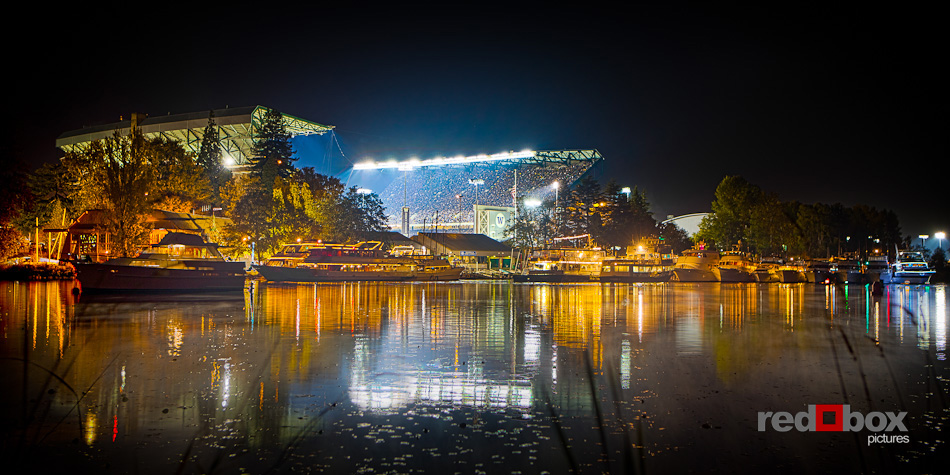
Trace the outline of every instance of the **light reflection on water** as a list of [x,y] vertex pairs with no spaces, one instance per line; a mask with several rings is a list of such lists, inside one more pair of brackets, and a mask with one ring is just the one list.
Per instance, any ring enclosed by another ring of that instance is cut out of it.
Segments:
[[[485,282],[410,284],[253,285],[245,295],[73,297],[69,283],[0,283],[0,354],[7,381],[16,383],[3,396],[4,445],[31,454],[60,456],[63,465],[118,472],[208,471],[210,467],[247,470],[420,471],[434,461],[453,464],[456,471],[563,471],[572,464],[583,471],[706,470],[709,458],[740,461],[751,470],[921,468],[947,449],[938,435],[946,421],[948,295],[945,286],[891,287],[878,299],[866,287],[783,284],[538,285]],[[850,404],[857,410],[908,410],[913,443],[899,447],[867,447],[849,435],[756,432],[757,411],[799,411],[809,404]]]

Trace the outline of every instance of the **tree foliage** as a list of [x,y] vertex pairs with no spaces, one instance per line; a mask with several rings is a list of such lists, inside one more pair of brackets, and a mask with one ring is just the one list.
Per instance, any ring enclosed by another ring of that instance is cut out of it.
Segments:
[[865,256],[877,249],[888,252],[901,243],[901,230],[896,214],[889,210],[880,210],[864,205],[857,205],[849,208],[839,204],[828,205],[820,203],[810,205],[793,202],[782,202],[775,194],[763,192],[760,188],[737,176],[726,176],[717,188],[712,206],[713,212],[703,220],[696,237],[723,249],[739,243],[746,250],[763,255],[780,255],[787,254],[811,257],[824,257],[849,254]]
[[296,160],[291,143],[291,137],[284,126],[282,113],[269,108],[263,118],[253,148],[250,160],[254,174],[259,177],[261,186],[270,187],[277,177],[288,178],[295,172],[293,164]]
[[207,181],[209,195],[207,204],[213,207],[223,207],[222,189],[231,179],[232,175],[229,169],[224,165],[219,132],[214,119],[213,110],[209,115],[208,124],[205,128],[202,137],[196,162],[201,169],[203,175]]

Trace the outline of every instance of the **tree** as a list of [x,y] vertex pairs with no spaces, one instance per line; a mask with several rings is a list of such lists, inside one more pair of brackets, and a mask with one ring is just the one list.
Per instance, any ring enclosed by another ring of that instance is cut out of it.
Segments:
[[750,215],[750,223],[747,233],[748,245],[762,255],[777,255],[786,253],[789,245],[793,244],[796,240],[795,228],[791,220],[787,217],[783,204],[775,194],[767,194],[763,193],[760,200],[753,206]]
[[188,153],[178,142],[159,137],[147,141],[145,149],[148,155],[148,161],[154,169],[154,196],[150,195],[151,200],[155,202],[157,208],[177,212],[192,212],[199,204],[207,202],[211,196],[211,185],[202,168],[197,164],[193,155]]
[[553,207],[553,201],[549,201],[541,206],[526,207],[524,203],[524,198],[520,198],[518,208],[519,212],[511,226],[505,230],[506,243],[513,247],[520,248],[540,248],[545,246],[555,235],[554,222],[551,211]]
[[221,196],[221,189],[231,180],[231,171],[223,164],[219,132],[214,120],[214,113],[210,110],[208,124],[204,130],[196,162],[201,168],[203,174],[207,180],[210,187],[209,205],[213,207],[223,207],[224,202]]
[[597,234],[601,225],[601,217],[597,210],[603,199],[603,194],[597,181],[590,176],[586,176],[573,186],[567,198],[562,206],[564,210],[559,217],[559,233],[567,235]]
[[105,208],[105,231],[111,235],[110,251],[117,256],[129,256],[134,255],[142,243],[146,242],[149,230],[146,224],[146,218],[151,205],[150,194],[153,190],[155,182],[154,169],[149,162],[149,144],[139,131],[134,129],[129,136],[123,137],[116,133],[111,138],[93,142],[87,152],[89,156],[102,164],[101,175]]
[[23,170],[14,169],[0,175],[0,260],[5,260],[27,251],[29,246],[22,232],[21,234],[18,224],[23,222],[21,217],[30,209],[33,198],[31,190],[27,183],[29,177]]
[[250,159],[254,174],[260,178],[260,185],[269,188],[273,186],[274,180],[278,176],[286,178],[292,175],[294,171],[293,163],[298,159],[294,155],[290,140],[291,138],[283,123],[283,117],[281,113],[272,109],[268,109],[263,118],[252,151]]
[[656,222],[650,209],[646,194],[636,187],[628,194],[620,192],[620,187],[612,181],[607,184],[603,193],[605,206],[598,207],[601,217],[602,228],[594,231],[594,238],[596,242],[608,247],[621,247],[638,242],[649,236],[657,235]]
[[944,272],[947,265],[947,260],[946,255],[943,249],[939,247],[935,248],[930,257],[929,262],[930,266],[935,270],[940,273]]
[[762,191],[756,186],[751,184],[740,176],[726,176],[717,187],[712,205],[712,212],[703,219],[700,225],[700,230],[696,237],[720,248],[733,245],[741,241],[747,240],[752,219],[751,213],[754,206],[762,199]]
[[330,239],[338,241],[356,241],[365,239],[368,234],[385,231],[387,222],[384,206],[376,193],[361,193],[357,187],[351,187],[345,195],[341,196],[337,206],[337,212],[333,214],[334,218],[331,222],[331,232]]
[[684,230],[672,222],[669,222],[658,226],[659,234],[662,241],[671,248],[673,253],[679,253],[693,246],[693,241]]

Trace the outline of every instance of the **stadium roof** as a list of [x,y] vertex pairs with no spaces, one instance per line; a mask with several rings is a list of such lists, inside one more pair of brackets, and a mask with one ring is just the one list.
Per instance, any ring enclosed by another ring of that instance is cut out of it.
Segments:
[[473,156],[439,157],[425,160],[413,159],[402,161],[391,160],[383,161],[367,161],[354,165],[354,170],[390,169],[407,170],[430,167],[443,167],[503,164],[515,165],[536,164],[569,163],[573,161],[596,161],[604,159],[597,150],[529,151],[507,152],[492,154],[482,154]]
[[[217,109],[213,111],[215,124],[218,128],[223,153],[230,167],[239,169],[248,163],[247,158],[250,154],[259,124],[269,109],[262,106]],[[197,154],[205,129],[208,124],[209,112],[200,112],[143,118],[138,120],[138,124],[146,138],[164,137],[178,142],[188,151]],[[110,137],[117,131],[121,136],[129,134],[133,120],[120,120],[119,122],[80,129],[62,134],[56,141],[56,146],[66,152],[82,150],[92,142]],[[292,136],[318,134],[322,134],[332,130],[333,126],[323,125],[283,113],[283,121],[286,129]]]

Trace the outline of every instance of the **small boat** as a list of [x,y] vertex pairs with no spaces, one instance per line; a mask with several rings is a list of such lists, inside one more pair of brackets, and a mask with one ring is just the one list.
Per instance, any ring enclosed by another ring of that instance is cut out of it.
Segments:
[[705,243],[700,243],[690,249],[686,250],[677,258],[672,270],[672,280],[682,282],[717,282],[718,278],[714,270],[719,263],[720,259],[719,253],[714,250],[709,250],[705,248]]
[[885,284],[900,284],[915,285],[928,284],[935,271],[931,269],[920,252],[908,251],[900,251],[894,263],[890,265],[887,271],[880,274],[881,281]]
[[226,260],[220,253],[216,244],[206,242],[198,235],[170,232],[148,250],[134,257],[123,257],[110,259],[102,263],[76,263],[77,276],[82,291],[147,292],[155,291],[176,292],[210,292],[243,291],[246,277],[244,263]]
[[721,256],[719,262],[714,271],[718,276],[719,281],[725,283],[746,283],[757,282],[754,273],[755,267],[745,253],[736,250],[724,252]]
[[529,267],[523,272],[512,276],[514,282],[548,282],[552,283],[565,282],[594,282],[599,281],[602,264],[605,258],[605,252],[598,248],[560,248],[558,249],[547,249],[534,251],[529,260]]

